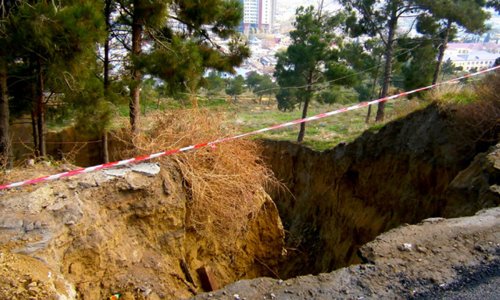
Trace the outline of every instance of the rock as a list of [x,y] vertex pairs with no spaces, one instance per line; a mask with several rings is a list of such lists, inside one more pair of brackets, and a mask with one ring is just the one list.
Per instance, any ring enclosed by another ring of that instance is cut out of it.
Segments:
[[0,229],[21,229],[23,226],[23,221],[24,220],[11,217],[8,217],[0,221]]
[[477,245],[473,248],[476,250],[482,253],[486,253],[487,251],[487,249],[482,245]]
[[131,167],[131,171],[143,174],[147,176],[153,176],[157,175],[160,171],[160,166],[156,163],[143,163],[139,164],[133,165]]
[[122,168],[118,169],[111,169],[105,170],[102,172],[106,175],[114,177],[119,177],[124,178],[126,174],[130,172],[130,169],[128,168]]
[[164,194],[168,196],[171,195],[172,191],[171,190],[171,186],[169,182],[167,181],[169,180],[164,179],[162,184],[163,186],[163,190]]
[[35,228],[34,222],[23,222],[25,223],[24,226],[24,230],[27,232],[34,230]]
[[413,247],[411,243],[405,243],[401,245],[398,245],[398,250],[402,251],[411,252]]
[[78,187],[83,188],[81,189],[85,189],[95,187],[97,186],[97,183],[95,181],[91,180],[86,180],[88,181],[82,181],[78,182]]
[[428,249],[423,246],[417,245],[416,247],[416,251],[420,253],[426,254],[428,251]]
[[441,222],[445,220],[446,219],[442,218],[437,217],[435,218],[428,218],[423,220],[422,223],[428,223],[433,224]]
[[125,176],[125,180],[128,185],[128,189],[133,190],[142,190],[147,188],[150,184],[150,180],[145,176],[140,174],[134,173],[129,173]]

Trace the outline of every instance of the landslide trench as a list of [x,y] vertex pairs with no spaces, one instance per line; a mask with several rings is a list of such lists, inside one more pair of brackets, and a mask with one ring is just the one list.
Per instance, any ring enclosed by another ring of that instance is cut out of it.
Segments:
[[327,272],[362,261],[357,253],[360,247],[385,231],[406,223],[416,223],[428,217],[453,217],[471,215],[480,209],[500,204],[498,192],[491,187],[500,184],[499,163],[495,166],[494,159],[500,158],[500,146],[493,147],[498,140],[498,124],[486,129],[471,126],[467,115],[455,110],[442,110],[433,104],[426,108],[389,124],[378,131],[368,131],[355,141],[324,152],[318,152],[294,143],[278,141],[264,141],[266,161],[276,175],[287,187],[288,191],[282,189],[269,192],[276,203],[287,234],[286,242],[287,254],[281,267],[280,277],[287,278],[304,274]]

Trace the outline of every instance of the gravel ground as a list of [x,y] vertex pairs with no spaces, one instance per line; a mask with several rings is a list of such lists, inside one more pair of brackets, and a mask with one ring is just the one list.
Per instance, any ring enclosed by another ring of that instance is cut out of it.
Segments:
[[435,289],[417,296],[415,299],[434,299],[457,300],[473,300],[477,299],[488,300],[493,300],[500,299],[500,261],[496,260],[492,264],[479,266],[479,267],[469,271],[463,268],[458,270],[462,275],[459,280],[443,288]]

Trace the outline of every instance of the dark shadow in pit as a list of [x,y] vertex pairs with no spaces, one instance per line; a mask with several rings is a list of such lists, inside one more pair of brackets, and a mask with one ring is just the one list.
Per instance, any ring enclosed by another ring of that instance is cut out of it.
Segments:
[[[318,274],[361,262],[357,254],[359,247],[386,231],[405,223],[416,223],[429,217],[453,217],[471,215],[482,208],[500,205],[500,200],[488,189],[492,182],[500,182],[500,176],[495,168],[489,167],[487,155],[483,152],[496,143],[498,139],[486,139],[478,137],[479,131],[472,131],[455,111],[443,111],[433,104],[426,108],[411,114],[403,120],[394,121],[376,132],[368,131],[355,141],[324,152],[317,152],[295,143],[279,141],[263,141],[265,161],[290,192],[275,190],[268,191],[277,204],[287,235],[287,254],[281,266],[280,275],[283,279],[306,274]],[[494,127],[489,136],[498,136],[498,127]]]

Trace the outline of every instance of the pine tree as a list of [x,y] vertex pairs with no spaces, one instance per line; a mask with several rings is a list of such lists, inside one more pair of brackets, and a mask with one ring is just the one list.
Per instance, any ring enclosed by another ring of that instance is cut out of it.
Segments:
[[490,0],[488,1],[487,2],[487,7],[488,7],[492,8],[496,10],[496,12],[500,12],[500,0]]
[[[295,29],[290,34],[292,42],[285,52],[277,54],[278,61],[274,75],[280,88],[277,95],[278,107],[283,110],[293,109],[296,103],[303,103],[302,118],[307,117],[309,105],[319,84],[323,83],[330,79],[345,78],[344,82],[338,81],[337,84],[349,84],[350,76],[345,76],[352,72],[348,67],[339,61],[339,52],[334,46],[335,42],[339,45],[340,41],[334,32],[344,21],[344,14],[329,16],[311,6],[307,8],[302,7],[298,8],[296,14]],[[301,123],[297,141],[302,143],[305,133],[305,123]]]
[[259,103],[262,103],[262,97],[265,95],[271,95],[275,94],[278,88],[276,84],[272,80],[272,78],[268,75],[261,75],[254,71],[251,71],[247,76],[245,80],[247,86],[253,93],[259,97]]
[[442,0],[438,1],[432,0],[415,0],[416,4],[430,13],[433,16],[428,18],[434,18],[439,25],[434,35],[439,38],[439,52],[434,72],[432,84],[436,84],[439,76],[446,48],[448,43],[455,31],[454,27],[458,26],[465,29],[468,32],[477,34],[486,31],[485,21],[489,18],[489,14],[483,10],[487,3],[483,0]]
[[213,96],[217,95],[223,91],[225,86],[225,82],[223,78],[221,77],[220,73],[215,71],[211,71],[208,75],[208,76],[204,78],[204,88],[207,90],[207,94],[209,98],[213,97]]
[[[210,0],[206,1],[188,0],[169,1],[153,0],[121,0],[118,10],[122,15],[120,22],[130,30],[131,43],[124,45],[130,52],[131,61],[130,66],[131,71],[130,88],[131,97],[130,104],[130,120],[133,132],[138,130],[137,124],[139,115],[140,86],[143,73],[148,73],[163,80],[171,94],[186,92],[194,95],[196,91],[203,83],[203,76],[207,69],[226,72],[234,72],[234,67],[239,65],[249,54],[248,48],[242,42],[235,30],[242,18],[242,6],[239,0]],[[231,40],[225,48],[215,41],[215,37]],[[143,47],[146,42],[150,46],[147,51],[143,51]],[[192,102],[196,105],[196,97],[191,97]]]
[[437,51],[432,39],[422,36],[424,37],[399,39],[398,44],[399,52],[397,59],[402,65],[401,69],[402,83],[401,87],[406,90],[410,90],[429,85],[432,81],[434,70],[434,63]]
[[271,76],[267,75],[262,75],[260,80],[258,84],[254,89],[253,91],[259,98],[259,104],[262,104],[262,100],[263,96],[267,95],[269,96],[273,95],[277,92],[278,88],[278,85],[272,80]]
[[58,2],[58,5],[44,1],[33,1],[29,3],[23,2],[16,13],[12,18],[11,29],[16,61],[24,65],[31,75],[31,83],[33,87],[33,109],[32,114],[36,120],[35,125],[37,149],[37,155],[46,156],[45,136],[46,116],[46,92],[62,94],[66,91],[72,91],[77,81],[78,74],[87,68],[89,60],[95,60],[95,47],[101,36],[102,19],[96,8],[99,2],[89,1],[84,2],[68,0]]
[[11,16],[15,12],[19,2],[14,0],[7,1],[3,0],[0,6],[0,156],[3,158],[4,166],[8,168],[12,167],[12,159],[10,137],[9,135],[10,129],[9,93],[8,88],[8,66],[12,59],[12,53],[9,53],[12,48],[9,24]]
[[238,99],[237,97],[243,93],[245,89],[244,83],[245,84],[244,78],[240,75],[239,75],[234,78],[230,79],[226,88],[226,94],[227,94],[233,97],[233,102],[236,103]]
[[[400,18],[406,14],[416,12],[419,8],[410,0],[339,0],[351,12],[351,16],[347,22],[351,35],[358,36],[365,34],[373,37],[378,35],[385,47],[384,58],[385,61],[384,66],[381,97],[387,97],[391,81],[393,64],[394,49],[397,38],[396,32]],[[385,102],[379,102],[377,112],[376,121],[383,121],[384,117]]]
[[[375,38],[367,40],[363,43],[355,42],[345,44],[341,52],[341,57],[350,64],[353,69],[358,73],[359,79],[359,83],[354,88],[358,93],[359,97],[359,101],[366,101],[375,99],[378,95],[377,90],[379,86],[380,68],[384,51],[382,43],[380,40]],[[372,109],[371,105],[369,105],[365,121],[365,123],[369,123]]]

